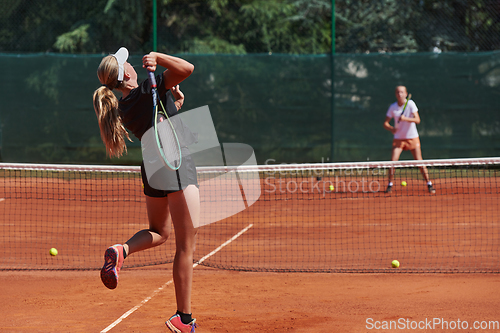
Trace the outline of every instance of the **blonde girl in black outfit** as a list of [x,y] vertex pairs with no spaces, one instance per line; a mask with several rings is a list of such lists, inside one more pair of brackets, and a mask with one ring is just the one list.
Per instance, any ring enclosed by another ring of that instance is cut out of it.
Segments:
[[[165,322],[167,326],[172,332],[194,332],[195,320],[191,316],[191,296],[193,272],[193,255],[195,244],[195,237],[199,223],[199,215],[200,203],[194,164],[189,158],[184,164],[184,182],[178,188],[166,190],[158,190],[149,186],[143,165],[141,168],[149,222],[149,228],[138,232],[123,244],[117,244],[108,248],[105,253],[105,262],[101,272],[101,278],[105,286],[111,289],[116,288],[120,269],[125,258],[133,253],[163,244],[169,237],[173,222],[176,242],[176,250],[173,266],[173,276],[177,306],[177,313]],[[145,132],[152,126],[153,108],[150,84],[148,80],[138,83],[136,70],[127,62],[128,50],[121,47],[116,53],[103,58],[98,68],[97,75],[102,85],[94,92],[93,102],[99,125],[102,139],[106,147],[107,154],[111,157],[119,157],[126,152],[126,140],[130,140],[126,128],[140,140]],[[177,85],[187,78],[194,70],[194,65],[180,58],[156,52],[151,52],[142,58],[143,67],[154,72],[158,65],[167,69],[156,77],[159,96],[165,105],[170,105],[168,113],[177,113],[184,100],[184,96]],[[118,90],[122,96],[118,101],[112,90]]]

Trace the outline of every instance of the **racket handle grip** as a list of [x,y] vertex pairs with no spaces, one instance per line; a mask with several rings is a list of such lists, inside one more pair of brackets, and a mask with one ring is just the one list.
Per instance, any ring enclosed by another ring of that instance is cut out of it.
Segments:
[[148,74],[151,85],[154,88],[156,88],[157,85],[156,84],[155,75],[154,77],[154,72],[148,71]]

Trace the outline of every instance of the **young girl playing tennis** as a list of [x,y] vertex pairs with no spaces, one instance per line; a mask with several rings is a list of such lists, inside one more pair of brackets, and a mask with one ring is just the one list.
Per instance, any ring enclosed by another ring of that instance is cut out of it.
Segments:
[[[391,157],[391,161],[398,161],[403,150],[410,150],[415,160],[423,160],[422,155],[419,137],[416,125],[420,123],[420,119],[417,107],[413,100],[409,100],[404,110],[408,94],[405,86],[396,86],[395,93],[397,101],[389,106],[383,126],[385,129],[394,134]],[[421,166],[420,170],[426,182],[430,193],[436,193],[431,181],[426,166]],[[389,181],[388,186],[385,192],[388,193],[392,192],[394,173],[394,167],[389,170]],[[390,125],[390,120],[394,118],[395,126]]]
[[[149,223],[149,228],[138,232],[123,244],[112,245],[105,252],[105,262],[101,272],[101,279],[105,286],[111,289],[116,288],[120,270],[126,257],[134,253],[163,244],[171,234],[171,226],[173,222],[176,242],[176,251],[173,264],[173,276],[177,306],[177,313],[165,322],[167,326],[172,332],[194,332],[195,320],[191,316],[191,297],[193,270],[193,256],[195,244],[195,237],[199,223],[200,202],[196,176],[196,170],[190,158],[182,161],[185,181],[176,190],[156,190],[148,184],[143,162],[141,169]],[[129,130],[140,140],[144,133],[152,126],[153,112],[153,104],[149,80],[138,83],[136,70],[127,62],[128,50],[121,47],[115,54],[104,57],[98,67],[97,74],[102,85],[93,94],[93,104],[98,120],[101,136],[110,157],[120,157],[126,150],[125,139],[131,140],[125,128]],[[174,105],[169,88],[176,99],[174,109],[166,111],[171,115],[177,113],[184,101],[184,96],[177,86],[194,71],[194,65],[182,59],[157,52],[152,52],[142,57],[143,67],[154,72],[157,65],[167,68],[164,72],[156,77],[159,97],[164,105]],[[122,93],[119,101],[112,92],[113,88]]]

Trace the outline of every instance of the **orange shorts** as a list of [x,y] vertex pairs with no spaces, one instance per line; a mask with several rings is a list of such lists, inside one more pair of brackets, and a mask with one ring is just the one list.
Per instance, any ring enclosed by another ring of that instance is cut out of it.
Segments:
[[415,137],[417,138],[409,139],[394,139],[393,141],[392,148],[401,148],[404,150],[413,150],[420,146],[420,142],[419,137]]

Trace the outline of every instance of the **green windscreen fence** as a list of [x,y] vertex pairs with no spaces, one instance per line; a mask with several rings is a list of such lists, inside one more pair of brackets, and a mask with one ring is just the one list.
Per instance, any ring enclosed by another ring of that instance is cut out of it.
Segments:
[[[500,151],[500,52],[487,53],[405,54],[342,54],[330,56],[253,55],[237,56],[215,55],[180,55],[195,65],[195,71],[180,87],[187,97],[182,111],[208,105],[220,143],[243,143],[252,146],[259,164],[348,161],[386,160],[390,158],[392,135],[382,127],[388,106],[395,101],[394,90],[396,85],[406,85],[419,109],[421,122],[418,126],[424,159],[483,157],[498,156]],[[0,113],[0,150],[2,162],[137,164],[141,161],[140,142],[135,138],[129,145],[129,154],[118,161],[106,158],[92,104],[92,92],[100,85],[96,75],[96,69],[103,55],[0,54],[0,67],[3,78]],[[146,72],[141,65],[141,55],[132,55],[128,61],[137,69],[140,81],[146,78]],[[402,155],[402,159],[411,159],[410,153]]]

